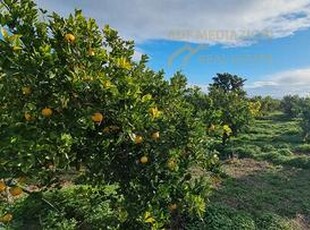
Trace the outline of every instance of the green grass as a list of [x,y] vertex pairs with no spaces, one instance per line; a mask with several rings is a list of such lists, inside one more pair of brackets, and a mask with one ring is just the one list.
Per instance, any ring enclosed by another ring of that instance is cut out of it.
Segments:
[[301,130],[299,126],[299,120],[287,120],[281,113],[277,113],[259,120],[256,120],[246,133],[240,134],[237,138],[233,138],[225,150],[226,154],[232,154],[240,158],[245,157],[250,157],[259,160],[266,160],[279,165],[284,165],[305,168],[310,168],[310,144],[304,143],[301,134]]
[[210,200],[209,207],[205,218],[209,225],[208,229],[286,229],[290,230],[301,229],[310,229],[310,145],[303,142],[300,135],[299,120],[287,120],[282,114],[278,113],[256,121],[250,128],[248,132],[240,135],[232,141],[226,150],[226,153],[231,153],[236,157],[226,161],[223,165],[223,169],[227,176],[216,189]]
[[228,178],[223,180],[222,184],[215,192],[211,198],[211,205],[215,207],[226,207],[226,209],[236,215],[245,214],[254,222],[255,226],[253,229],[269,229],[269,227],[261,228],[259,226],[267,214],[275,218],[269,225],[279,225],[278,228],[270,228],[273,229],[309,229],[302,226],[310,227],[310,185],[309,181],[310,175],[310,170],[287,167],[275,166],[266,162],[259,162],[249,159],[240,159],[224,165],[224,171],[228,174]]

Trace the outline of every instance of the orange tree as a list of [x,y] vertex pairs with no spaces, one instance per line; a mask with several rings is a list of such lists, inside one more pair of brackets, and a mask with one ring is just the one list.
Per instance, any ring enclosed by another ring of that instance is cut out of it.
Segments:
[[302,98],[301,98],[297,95],[285,95],[281,100],[280,104],[280,108],[283,112],[285,116],[286,116],[289,118],[295,118],[299,116],[301,112],[302,106]]
[[[86,20],[79,10],[65,19],[55,13],[47,16],[45,10],[38,10],[34,2],[30,0],[17,1],[2,0],[0,18],[2,37],[0,41],[0,89],[0,125],[1,177],[8,178],[23,176],[33,178],[43,185],[48,185],[57,181],[60,173],[74,166],[78,169],[84,167],[86,183],[93,185],[110,184],[119,184],[119,193],[124,196],[125,201],[121,209],[127,213],[127,217],[123,225],[134,229],[145,228],[157,229],[169,225],[177,229],[180,217],[202,215],[210,186],[205,175],[215,161],[213,154],[209,154],[208,147],[210,143],[206,137],[206,130],[202,121],[193,115],[193,106],[184,99],[186,79],[178,73],[169,81],[164,80],[163,72],[155,72],[147,68],[145,55],[139,62],[132,61],[134,50],[134,42],[122,40],[116,31],[107,26],[101,31],[93,19]],[[193,175],[193,169],[200,169],[200,173]]]
[[236,75],[232,75],[228,73],[218,73],[216,77],[213,78],[213,82],[209,86],[209,97],[212,102],[212,108],[218,116],[216,117],[215,122],[219,122],[223,127],[223,131],[222,142],[224,145],[230,136],[235,136],[250,122],[253,117],[254,113],[259,112],[260,104],[255,104],[249,103],[246,97],[246,92],[243,88],[244,83],[246,80]]
[[303,139],[305,142],[309,142],[310,140],[310,98],[308,97],[304,98],[300,98],[301,103],[300,101],[301,115],[301,119],[300,124],[302,131],[302,135]]
[[253,102],[259,102],[261,106],[260,107],[260,116],[263,116],[268,114],[272,112],[279,111],[280,109],[280,100],[275,98],[273,98],[270,96],[264,96],[266,97],[259,96],[255,96],[250,99]]

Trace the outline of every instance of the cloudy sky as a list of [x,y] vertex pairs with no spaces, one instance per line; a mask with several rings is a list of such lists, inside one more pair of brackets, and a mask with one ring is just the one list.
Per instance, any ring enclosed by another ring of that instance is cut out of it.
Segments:
[[310,91],[310,0],[160,0],[71,0],[37,0],[38,5],[51,11],[55,11],[66,16],[76,8],[82,9],[86,16],[95,18],[100,26],[108,24],[117,29],[125,39],[134,39],[136,43],[136,59],[142,52],[150,56],[149,66],[155,70],[164,69],[168,79],[176,70],[181,70],[188,78],[190,84],[198,85],[205,88],[217,72],[227,72],[239,75],[248,79],[246,85],[249,94],[257,94],[270,95],[278,97],[288,93],[304,95]]

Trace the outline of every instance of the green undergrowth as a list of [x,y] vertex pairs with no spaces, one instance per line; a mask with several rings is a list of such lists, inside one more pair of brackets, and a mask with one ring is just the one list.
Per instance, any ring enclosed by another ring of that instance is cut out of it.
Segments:
[[250,157],[259,160],[265,160],[278,165],[285,165],[300,168],[310,168],[310,144],[304,142],[302,138],[298,119],[290,120],[285,118],[283,114],[279,113],[274,114],[255,121],[246,133],[242,133],[237,138],[233,138],[225,150],[224,149],[224,154],[237,156],[239,158]]
[[287,229],[291,230],[306,229],[310,229],[310,186],[309,182],[310,174],[310,170],[284,166],[274,165],[265,161],[259,161],[248,158],[227,161],[223,166],[227,176],[216,190],[211,198],[211,200],[207,215],[209,229]]
[[233,156],[232,158],[224,162],[222,169],[226,176],[217,187],[212,195],[205,219],[207,228],[201,226],[196,229],[271,229],[297,230],[310,229],[310,185],[309,181],[310,175],[310,144],[303,142],[298,119],[291,120],[287,118],[280,113],[275,113],[255,121],[246,133],[242,133],[237,137],[231,140],[229,144],[222,153],[222,157]]

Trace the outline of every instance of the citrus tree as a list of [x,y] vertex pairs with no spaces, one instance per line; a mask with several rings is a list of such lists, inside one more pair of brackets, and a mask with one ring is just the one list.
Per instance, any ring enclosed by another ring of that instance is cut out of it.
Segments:
[[301,111],[302,98],[301,98],[297,95],[287,95],[283,97],[280,103],[280,107],[284,114],[286,116],[289,118],[297,118]]
[[[134,229],[148,228],[157,229],[166,227],[179,228],[181,218],[203,215],[210,185],[206,176],[208,170],[217,160],[208,150],[209,143],[203,121],[193,116],[193,106],[185,100],[186,79],[178,73],[169,81],[164,80],[163,72],[154,72],[146,67],[147,57],[143,56],[139,62],[133,62],[134,43],[122,39],[115,30],[106,25],[101,32],[94,19],[86,19],[78,9],[66,19],[55,13],[47,15],[45,10],[38,10],[34,2],[30,0],[4,0],[1,4],[0,20],[2,36],[0,43],[0,111],[0,134],[1,138],[0,151],[1,178],[27,177],[41,186],[49,186],[58,182],[60,174],[73,167],[84,172],[85,183],[95,186],[106,184],[117,184],[119,193],[125,200],[115,208],[123,213],[125,217],[119,226]],[[2,187],[11,186],[3,182]],[[200,173],[192,173],[198,169]]]
[[264,96],[266,97],[259,96],[255,96],[250,99],[251,102],[259,102],[261,106],[260,107],[260,116],[268,115],[268,114],[273,112],[281,110],[280,109],[280,100],[275,98],[273,98],[270,96]]
[[304,139],[304,141],[309,142],[310,140],[310,99],[309,97],[302,99],[301,108],[301,120],[300,124],[302,129],[302,135]]
[[253,105],[249,104],[246,97],[246,93],[243,87],[245,80],[240,77],[226,73],[221,74],[219,72],[216,77],[213,78],[213,82],[209,86],[209,96],[212,101],[212,107],[214,111],[218,114],[217,119],[213,122],[223,126],[222,142],[224,145],[231,135],[237,135],[239,131],[243,129],[250,121],[252,117],[251,110],[251,106],[254,113],[254,106],[256,110],[257,105]]

